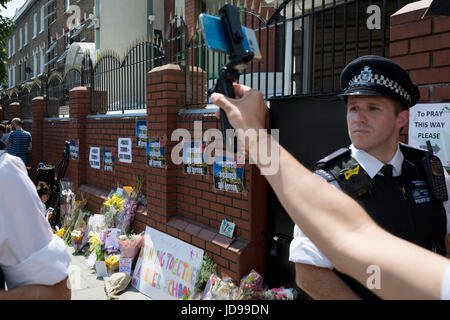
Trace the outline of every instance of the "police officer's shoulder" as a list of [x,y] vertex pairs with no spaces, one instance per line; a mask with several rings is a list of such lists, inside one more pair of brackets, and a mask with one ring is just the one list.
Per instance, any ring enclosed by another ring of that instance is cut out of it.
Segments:
[[344,147],[334,152],[322,159],[316,162],[314,166],[315,170],[324,169],[325,169],[337,161],[348,158],[351,154],[351,152],[349,148],[348,147]]
[[400,145],[400,149],[403,155],[406,159],[413,160],[421,158],[428,152],[426,149],[422,149],[422,148],[409,145],[405,144],[400,142],[399,145]]

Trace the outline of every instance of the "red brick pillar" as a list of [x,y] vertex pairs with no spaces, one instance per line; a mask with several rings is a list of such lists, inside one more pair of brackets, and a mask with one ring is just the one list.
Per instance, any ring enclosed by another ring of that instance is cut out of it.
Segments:
[[74,183],[74,188],[77,192],[77,189],[86,182],[86,169],[88,162],[88,148],[86,144],[86,117],[90,112],[90,89],[85,87],[76,87],[70,91],[69,95],[70,117],[71,126],[70,135],[70,139],[79,141],[79,160],[70,160],[68,168],[68,176],[70,177],[70,181]]
[[15,102],[11,103],[9,107],[10,107],[10,111],[11,119],[17,118],[21,118],[21,111],[20,102]]
[[36,171],[38,163],[43,161],[43,135],[44,137],[43,128],[43,122],[46,115],[46,100],[41,96],[32,99],[32,145],[31,160],[32,168],[31,170],[33,179],[35,178],[33,175]]
[[148,137],[166,137],[165,159],[167,164],[167,168],[158,168],[150,167],[147,171],[147,224],[158,229],[165,231],[165,224],[171,216],[176,214],[177,203],[176,188],[177,167],[169,160],[173,146],[178,142],[170,142],[171,133],[177,128],[177,115],[180,109],[184,108],[185,98],[185,72],[181,70],[180,66],[170,64],[152,69],[147,75],[147,127]]
[[3,120],[3,109],[4,108],[0,107],[0,122],[4,121]]
[[[390,23],[391,27],[390,32],[390,43],[389,50],[390,56],[394,61],[398,63],[410,73],[411,78],[419,87],[421,97],[419,103],[442,102],[446,102],[450,101],[450,17],[436,16],[428,16],[422,18],[429,5],[428,1],[418,1],[407,5],[391,16]],[[402,141],[406,142],[408,135],[408,128],[402,129]]]

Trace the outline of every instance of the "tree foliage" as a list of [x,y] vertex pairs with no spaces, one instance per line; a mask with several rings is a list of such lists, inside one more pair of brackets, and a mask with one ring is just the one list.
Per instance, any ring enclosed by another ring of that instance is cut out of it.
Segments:
[[11,19],[4,17],[1,13],[2,10],[6,9],[6,4],[11,0],[0,0],[0,85],[5,86],[7,85],[6,81],[7,71],[6,72],[7,58],[8,60],[6,48],[7,47],[6,40],[13,30],[13,23]]

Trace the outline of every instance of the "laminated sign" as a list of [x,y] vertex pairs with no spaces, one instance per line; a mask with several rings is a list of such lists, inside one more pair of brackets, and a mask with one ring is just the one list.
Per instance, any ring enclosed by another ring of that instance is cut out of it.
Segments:
[[90,150],[89,157],[89,161],[92,168],[96,169],[100,169],[100,148],[98,147],[91,147]]
[[132,143],[131,138],[119,138],[118,141],[118,157],[120,162],[128,163],[132,163]]
[[104,150],[103,153],[103,161],[104,171],[108,171],[113,172],[114,170],[114,157],[111,151],[109,150]]
[[139,147],[146,148],[147,144],[147,122],[144,120],[138,120],[136,123],[136,143],[137,147]]
[[152,167],[161,168],[166,168],[165,151],[165,147],[166,141],[165,137],[152,137],[147,140],[147,150],[146,148],[147,162],[148,166]]
[[79,160],[79,140],[70,140],[69,148],[70,152],[70,156],[71,160]]
[[196,281],[202,265],[204,251],[203,250],[178,239],[147,226],[145,233],[145,242],[141,248],[138,260],[136,264],[132,278],[132,285],[142,293],[154,299],[161,300],[177,300],[189,297],[194,290]]
[[231,192],[242,193],[244,189],[243,178],[244,180],[244,164],[238,164],[236,160],[226,157],[222,157],[216,156],[213,168],[214,182],[214,186],[216,190],[228,191]]
[[208,169],[207,164],[204,158],[204,153],[206,146],[206,142],[184,142],[183,145],[183,165],[184,173],[186,174],[203,175],[207,175]]
[[418,104],[410,109],[410,113],[408,139],[408,143],[413,146],[427,150],[427,146],[426,141],[430,141],[434,155],[439,157],[444,167],[448,170],[450,170],[450,115],[450,103],[432,103],[428,104]]

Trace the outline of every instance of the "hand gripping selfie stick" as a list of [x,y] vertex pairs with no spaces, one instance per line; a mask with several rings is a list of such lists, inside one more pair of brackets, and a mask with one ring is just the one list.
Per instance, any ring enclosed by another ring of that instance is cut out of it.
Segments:
[[[227,4],[218,11],[221,18],[228,41],[230,52],[229,62],[222,67],[217,78],[215,86],[212,88],[208,89],[208,97],[214,92],[221,93],[230,98],[235,98],[233,83],[234,82],[238,81],[240,74],[239,70],[244,69],[249,62],[253,59],[254,53],[244,49],[243,43],[244,37],[241,26],[238,7]],[[220,108],[220,114],[221,128],[224,144],[230,146],[233,142],[233,136],[227,137],[226,132],[227,129],[233,129],[224,111]],[[237,153],[237,143],[234,143],[234,153]]]

